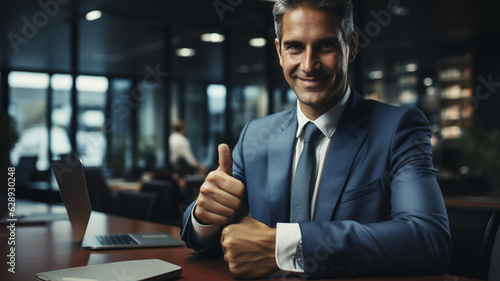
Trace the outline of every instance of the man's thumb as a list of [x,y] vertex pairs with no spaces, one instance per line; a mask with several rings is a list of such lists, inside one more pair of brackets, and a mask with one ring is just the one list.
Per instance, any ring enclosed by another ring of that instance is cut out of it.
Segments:
[[233,162],[231,152],[229,146],[226,144],[221,144],[218,146],[218,150],[219,168],[220,170],[229,175],[232,176],[232,166]]

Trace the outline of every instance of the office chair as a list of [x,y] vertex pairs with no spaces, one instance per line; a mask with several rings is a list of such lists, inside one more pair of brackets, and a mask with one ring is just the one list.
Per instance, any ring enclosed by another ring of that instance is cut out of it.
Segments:
[[450,261],[445,273],[482,280],[499,280],[500,274],[499,268],[500,256],[500,235],[499,231],[500,219],[500,211],[496,210],[479,210],[455,208],[447,208],[448,213],[452,242],[452,247]]
[[157,199],[157,195],[150,193],[119,192],[116,197],[113,203],[110,207],[108,211],[109,214],[135,219],[150,221],[152,217],[153,211],[153,207]]
[[489,271],[488,280],[492,281],[495,280],[500,280],[500,231],[500,227],[498,227],[496,235],[494,241],[491,258],[490,261],[490,266]]
[[118,192],[114,195],[109,189],[101,168],[97,167],[84,167],[84,171],[92,210],[114,215],[145,220],[151,220],[153,213],[153,207],[156,203],[158,195],[149,193],[129,192]]
[[187,177],[185,178],[186,184],[185,193],[184,191],[183,198],[183,203],[187,205],[191,204],[198,196],[199,192],[199,190],[204,181],[204,178],[197,177],[191,176],[192,177]]
[[35,156],[20,156],[18,164],[16,168],[16,182],[18,187],[23,186],[23,187],[27,187],[27,183],[32,180],[35,174],[36,170],[36,163],[39,157]]
[[178,187],[175,181],[171,180],[151,180],[153,181],[144,182],[142,186],[141,193],[149,193],[156,194],[157,199],[153,207],[152,221],[171,225],[180,226],[181,224],[182,214],[178,210],[178,205],[180,204],[181,198],[180,192]]
[[101,168],[97,167],[84,167],[84,172],[90,200],[93,210],[96,211],[107,213],[112,204],[114,200],[112,192],[108,188],[107,182],[102,172]]

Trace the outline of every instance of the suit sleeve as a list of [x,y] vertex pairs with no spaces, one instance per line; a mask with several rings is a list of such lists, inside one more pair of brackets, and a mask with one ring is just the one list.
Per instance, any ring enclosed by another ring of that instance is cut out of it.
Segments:
[[419,110],[407,110],[396,124],[391,137],[390,162],[388,169],[390,173],[390,220],[364,224],[352,220],[321,222],[300,222],[305,275],[306,278],[388,275],[429,274],[442,273],[448,262],[451,241],[444,201],[436,179],[436,172],[433,167],[430,140],[430,132],[427,120]]
[[207,241],[207,243],[202,245],[198,243],[195,237],[193,226],[191,222],[191,215],[195,202],[192,202],[186,210],[183,215],[181,230],[181,239],[185,242],[187,247],[192,249],[199,253],[209,256],[222,256],[222,250],[219,242],[221,235],[221,229],[218,230],[211,240]]

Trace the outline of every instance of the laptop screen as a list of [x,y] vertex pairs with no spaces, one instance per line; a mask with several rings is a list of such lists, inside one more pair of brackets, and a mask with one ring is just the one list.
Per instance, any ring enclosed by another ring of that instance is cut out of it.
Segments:
[[51,166],[59,186],[61,196],[69,217],[73,230],[76,242],[81,243],[85,233],[91,213],[91,207],[83,168],[81,160],[77,159],[68,159],[66,160],[52,161]]

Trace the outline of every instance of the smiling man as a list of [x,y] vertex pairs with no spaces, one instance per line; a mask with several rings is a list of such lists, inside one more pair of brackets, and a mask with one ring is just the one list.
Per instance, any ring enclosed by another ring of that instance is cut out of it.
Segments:
[[344,38],[340,25],[338,11],[333,9],[328,12],[310,8],[306,6],[300,6],[284,14],[282,20],[282,30],[275,42],[281,65],[287,82],[297,95],[300,108],[307,117],[314,120],[341,100],[347,90],[347,75],[348,63],[355,59],[358,41],[357,33],[351,32],[349,36]]
[[221,253],[235,276],[243,278],[257,278],[266,276],[278,270],[301,273],[308,278],[320,278],[358,276],[434,274],[443,272],[448,260],[450,248],[450,237],[446,212],[432,163],[429,123],[418,109],[391,106],[362,98],[347,82],[348,65],[356,56],[358,37],[354,31],[351,1],[303,0],[277,0],[273,11],[277,35],[276,48],[285,78],[298,97],[297,108],[252,121],[246,125],[232,154],[226,145],[219,146],[219,168],[209,174],[200,189],[200,195],[184,214],[182,236],[188,246],[200,252],[215,254]]

